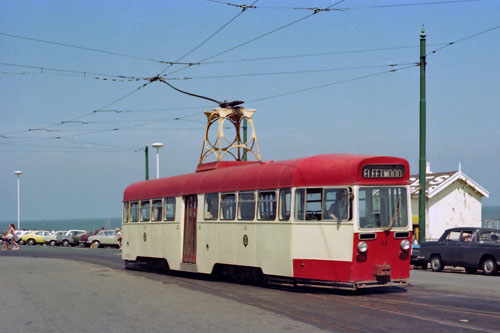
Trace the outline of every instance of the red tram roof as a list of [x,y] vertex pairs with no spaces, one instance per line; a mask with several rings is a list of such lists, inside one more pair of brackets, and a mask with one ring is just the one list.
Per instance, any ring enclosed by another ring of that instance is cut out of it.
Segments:
[[[341,154],[329,154],[276,162],[216,162],[200,165],[195,173],[188,174],[139,182],[129,185],[125,190],[123,200],[127,201],[205,193],[244,191],[260,189],[271,189],[308,186],[365,185],[378,184],[400,184],[409,185],[409,165],[407,161],[396,157]],[[396,179],[366,179],[362,177],[362,167],[368,164],[376,164],[380,165],[397,164],[404,164],[404,177]]]

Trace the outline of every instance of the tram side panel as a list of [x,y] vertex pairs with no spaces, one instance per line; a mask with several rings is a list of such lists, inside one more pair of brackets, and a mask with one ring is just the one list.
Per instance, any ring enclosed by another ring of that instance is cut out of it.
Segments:
[[292,255],[291,250],[292,239],[291,232],[292,227],[291,223],[275,221],[277,222],[261,223],[257,223],[256,246],[256,262],[255,266],[261,268],[264,274],[269,275],[292,277],[293,275]]
[[211,272],[215,264],[235,265],[244,266],[256,266],[256,226],[249,223],[239,222],[216,221],[206,222],[200,221],[198,231],[198,240],[197,263],[199,272],[207,273]]
[[354,228],[352,223],[328,223],[307,222],[293,224],[292,240],[293,275],[295,278],[344,282],[351,281],[352,275],[353,240]]

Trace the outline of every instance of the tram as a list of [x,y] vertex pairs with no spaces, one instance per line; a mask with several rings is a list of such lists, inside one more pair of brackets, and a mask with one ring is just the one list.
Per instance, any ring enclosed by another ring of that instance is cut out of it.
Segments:
[[254,280],[299,285],[317,285],[353,289],[383,286],[403,286],[408,284],[410,268],[410,252],[411,228],[409,184],[409,165],[407,161],[396,157],[341,154],[328,154],[276,162],[220,161],[200,164],[194,173],[139,182],[127,187],[123,195],[122,256],[127,266],[140,265],[179,271],[229,276],[238,281],[249,278]]

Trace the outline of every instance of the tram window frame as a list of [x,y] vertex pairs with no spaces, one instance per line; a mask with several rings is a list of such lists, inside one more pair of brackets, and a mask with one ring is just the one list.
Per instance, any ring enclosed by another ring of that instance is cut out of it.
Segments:
[[[324,188],[323,193],[322,220],[329,221],[348,221],[352,219],[352,199],[353,201],[352,189],[347,187],[340,187],[338,188]],[[341,215],[338,210],[339,202],[344,203],[344,208]],[[339,201],[338,193],[343,190],[343,201]],[[335,192],[335,199],[328,198],[328,193]],[[334,210],[337,210],[337,217],[335,214]],[[329,215],[333,213],[333,216]],[[341,218],[338,217],[341,216]]]
[[123,202],[122,216],[122,220],[124,224],[125,223],[129,222],[129,202]]
[[279,220],[282,221],[289,221],[291,216],[291,200],[292,196],[291,189],[289,188],[279,189]]
[[[255,192],[240,192],[238,195],[238,220],[243,221],[252,221],[255,219],[256,197]],[[244,197],[248,195],[253,197],[251,199],[247,198],[241,198]],[[251,218],[249,214],[249,212],[252,212]]]
[[[262,191],[259,191],[258,194],[257,213],[257,217],[259,221],[275,221],[277,216],[277,203],[278,199],[277,195],[276,190],[266,190]],[[269,194],[270,195],[274,195],[274,200],[264,199],[262,197]],[[271,215],[267,214],[263,216],[263,210],[271,210]],[[268,204],[271,203],[271,205]]]
[[[163,220],[163,199],[152,199],[151,206],[151,221],[154,222],[159,222]],[[159,206],[158,208],[158,204],[159,202]],[[158,210],[159,208],[159,212]]]
[[407,202],[409,194],[405,186],[372,186],[360,187],[357,192],[358,202],[358,221],[360,229],[369,230],[383,228],[406,228],[411,223],[408,217],[408,206]]
[[204,220],[216,220],[218,219],[219,211],[219,201],[220,203],[219,193],[206,193],[208,194],[204,194],[204,201],[203,216]]
[[296,221],[304,221],[305,219],[305,188],[298,188],[300,189],[295,189],[294,194],[294,217]]
[[[151,200],[141,200],[140,203],[140,222],[150,222],[151,220]],[[146,205],[146,203],[149,207],[148,211],[149,211],[147,219],[144,218],[143,209],[144,211],[143,205]]]
[[[305,221],[322,221],[323,193],[323,188],[306,188],[305,203]],[[319,214],[317,209],[313,209],[319,202]],[[320,196],[319,200],[315,197],[318,193]]]
[[163,200],[164,215],[163,218],[164,221],[175,221],[176,209],[176,197],[165,197]]
[[[230,221],[234,221],[236,217],[237,197],[236,193],[232,192],[233,193],[221,193],[220,198],[220,212],[221,220]],[[231,198],[229,197],[233,197],[233,200],[224,200],[227,198]]]
[[130,222],[139,222],[139,201],[133,201],[131,202],[130,203]]

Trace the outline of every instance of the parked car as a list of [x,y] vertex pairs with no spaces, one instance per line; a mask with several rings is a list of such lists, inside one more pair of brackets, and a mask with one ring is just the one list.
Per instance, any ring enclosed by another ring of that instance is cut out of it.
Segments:
[[89,237],[95,235],[100,231],[103,229],[98,229],[94,231],[90,231],[85,233],[81,235],[80,240],[80,244],[78,244],[82,247],[86,247],[90,246],[90,244],[88,240]]
[[71,245],[72,246],[78,245],[79,243],[79,239],[77,242],[74,238],[75,235],[80,235],[86,232],[85,230],[69,230],[62,238],[61,244],[66,247]]
[[464,267],[468,273],[475,273],[479,268],[487,275],[492,275],[496,274],[500,263],[500,230],[496,229],[465,227],[460,228],[452,228],[445,231],[438,241],[431,241],[423,242],[420,247],[420,252],[417,259],[421,261],[422,268],[426,268],[429,262],[433,271],[441,271],[446,266],[453,266]]
[[17,239],[19,244],[22,245],[24,244],[24,240],[23,242],[22,237],[24,235],[32,232],[32,230],[18,230],[14,233],[16,233],[16,239]]
[[45,241],[44,237],[50,235],[50,231],[33,231],[22,236],[21,240],[25,243],[29,245],[43,244],[46,242]]
[[411,249],[410,264],[416,266],[420,266],[421,268],[424,264],[424,263],[421,256],[420,255],[420,245],[418,244],[413,244],[412,242]]
[[88,243],[90,243],[92,248],[98,248],[101,246],[114,246],[118,247],[118,242],[116,236],[116,231],[114,230],[100,230],[96,235],[90,236],[88,238]]
[[54,231],[56,232],[52,232],[50,235],[43,237],[45,238],[45,242],[49,244],[51,246],[59,245],[62,243],[63,237],[67,232],[68,231]]

